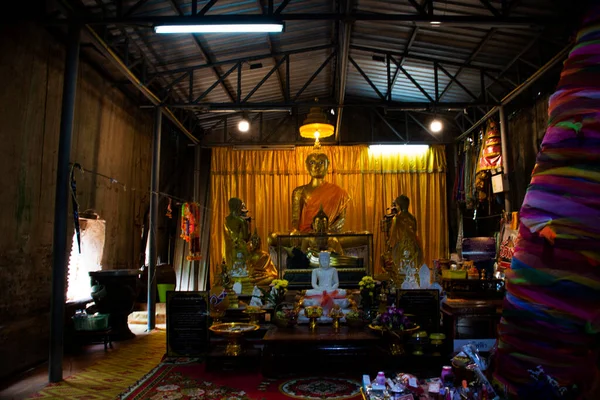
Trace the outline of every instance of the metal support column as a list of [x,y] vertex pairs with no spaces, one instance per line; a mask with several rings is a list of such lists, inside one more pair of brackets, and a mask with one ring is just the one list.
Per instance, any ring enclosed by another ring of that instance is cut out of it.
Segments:
[[[201,149],[200,145],[196,144],[194,148],[194,154],[193,195],[193,201],[199,203],[200,203],[200,181]],[[193,273],[193,281],[192,290],[197,291],[200,278],[199,273],[200,265],[200,261],[196,260],[191,262],[192,269]],[[203,216],[206,212],[202,212]]]
[[[501,143],[502,159],[503,175],[508,176],[509,169],[508,168],[508,156],[509,158],[508,149],[507,126],[506,116],[505,115],[504,106],[499,106],[500,133],[501,135]],[[511,205],[508,191],[504,193],[505,205],[505,210],[507,213],[511,213]]]
[[67,262],[67,224],[69,205],[69,167],[73,126],[78,71],[81,27],[77,24],[69,25],[65,64],[59,144],[58,153],[57,172],[53,237],[53,248],[50,338],[49,369],[49,382],[58,382],[62,380],[64,337],[65,294]]
[[161,135],[162,115],[162,109],[158,106],[155,111],[155,120],[153,140],[153,148],[151,178],[151,186],[150,209],[149,223],[150,227],[149,232],[149,257],[147,307],[148,313],[147,324],[147,330],[150,331],[155,328],[156,292],[156,281],[155,276],[157,260],[156,237],[157,232],[159,191],[160,163]]

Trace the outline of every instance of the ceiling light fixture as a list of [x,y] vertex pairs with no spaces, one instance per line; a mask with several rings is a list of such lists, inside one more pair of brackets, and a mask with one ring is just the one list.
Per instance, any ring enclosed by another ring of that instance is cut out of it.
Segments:
[[238,124],[238,130],[241,132],[248,132],[250,128],[250,124],[246,115],[244,115]]
[[281,33],[284,29],[284,24],[281,22],[276,22],[272,23],[253,23],[242,23],[238,24],[234,23],[228,24],[192,24],[170,25],[160,25],[155,27],[154,29],[156,33]]
[[441,21],[430,21],[430,25],[437,26],[441,25]]
[[[327,116],[320,107],[311,107],[310,111],[299,130],[302,137],[307,138],[315,138],[315,148],[320,148],[319,138],[325,138],[333,135],[335,129],[333,125],[329,123]],[[318,103],[318,98],[314,100]]]
[[439,119],[435,119],[431,122],[429,127],[432,133],[438,133],[442,131],[443,127],[443,123]]

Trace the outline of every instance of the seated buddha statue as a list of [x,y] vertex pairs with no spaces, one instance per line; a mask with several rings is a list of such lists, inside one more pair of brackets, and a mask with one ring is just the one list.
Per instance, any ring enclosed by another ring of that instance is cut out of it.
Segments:
[[333,305],[337,304],[342,308],[348,307],[348,300],[346,297],[346,290],[339,288],[339,279],[337,269],[330,265],[330,261],[331,253],[323,251],[319,253],[319,267],[312,270],[311,283],[312,289],[307,290],[303,302],[304,306],[319,306],[323,307],[326,316]]
[[308,172],[311,177],[310,182],[294,189],[292,193],[292,226],[294,230],[302,233],[309,232],[312,226],[313,218],[319,211],[321,207],[329,217],[329,231],[337,233],[341,232],[345,221],[346,208],[350,199],[348,192],[335,184],[324,181],[329,165],[329,159],[325,153],[313,152],[306,157],[305,164]]
[[406,262],[403,258],[405,254],[409,254],[413,265],[417,266],[423,264],[423,252],[417,234],[417,223],[416,219],[408,210],[410,202],[409,198],[405,195],[401,195],[394,201],[401,211],[394,216],[390,230],[388,246],[392,249],[393,259],[398,268]]
[[247,264],[251,281],[254,285],[261,286],[269,285],[273,279],[277,278],[277,270],[269,254],[261,249],[261,239],[257,232],[256,228],[248,243],[248,260]]
[[301,250],[307,257],[311,266],[315,267],[319,266],[319,257],[321,253],[325,251],[330,253],[330,264],[335,267],[358,267],[361,261],[357,257],[345,256],[343,249],[337,237],[329,235],[329,218],[321,207],[319,211],[313,218],[312,229],[309,233],[315,234],[313,236],[307,237],[302,240]]
[[238,253],[242,254],[245,260],[247,257],[247,242],[249,238],[249,229],[248,222],[242,215],[245,208],[244,203],[240,198],[231,198],[228,202],[230,213],[225,219],[224,229],[225,233],[225,261],[227,265],[231,267],[235,261]]

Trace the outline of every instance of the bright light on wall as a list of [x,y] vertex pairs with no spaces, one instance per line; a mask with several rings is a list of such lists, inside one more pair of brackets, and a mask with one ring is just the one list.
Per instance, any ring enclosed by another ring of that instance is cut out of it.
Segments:
[[155,32],[158,33],[278,33],[282,32],[284,27],[283,23],[272,23],[270,24],[215,24],[193,25],[163,25],[155,27]]
[[369,148],[369,153],[372,155],[379,155],[377,156],[386,155],[402,154],[409,155],[419,155],[427,153],[429,146],[427,145],[370,145]]
[[437,119],[434,119],[430,124],[430,128],[431,132],[436,133],[438,133],[442,131],[443,127],[443,125],[441,121]]
[[248,132],[250,126],[249,122],[245,119],[242,119],[238,124],[238,128],[240,132]]

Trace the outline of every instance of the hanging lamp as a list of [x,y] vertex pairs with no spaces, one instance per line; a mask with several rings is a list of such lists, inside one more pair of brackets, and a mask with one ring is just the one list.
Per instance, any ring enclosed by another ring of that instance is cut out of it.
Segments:
[[[301,137],[308,138],[315,138],[315,148],[320,148],[319,139],[331,136],[333,135],[335,129],[333,125],[329,123],[327,116],[320,107],[310,107],[310,111],[303,123],[303,124],[299,129]],[[318,102],[317,98],[314,102]]]

